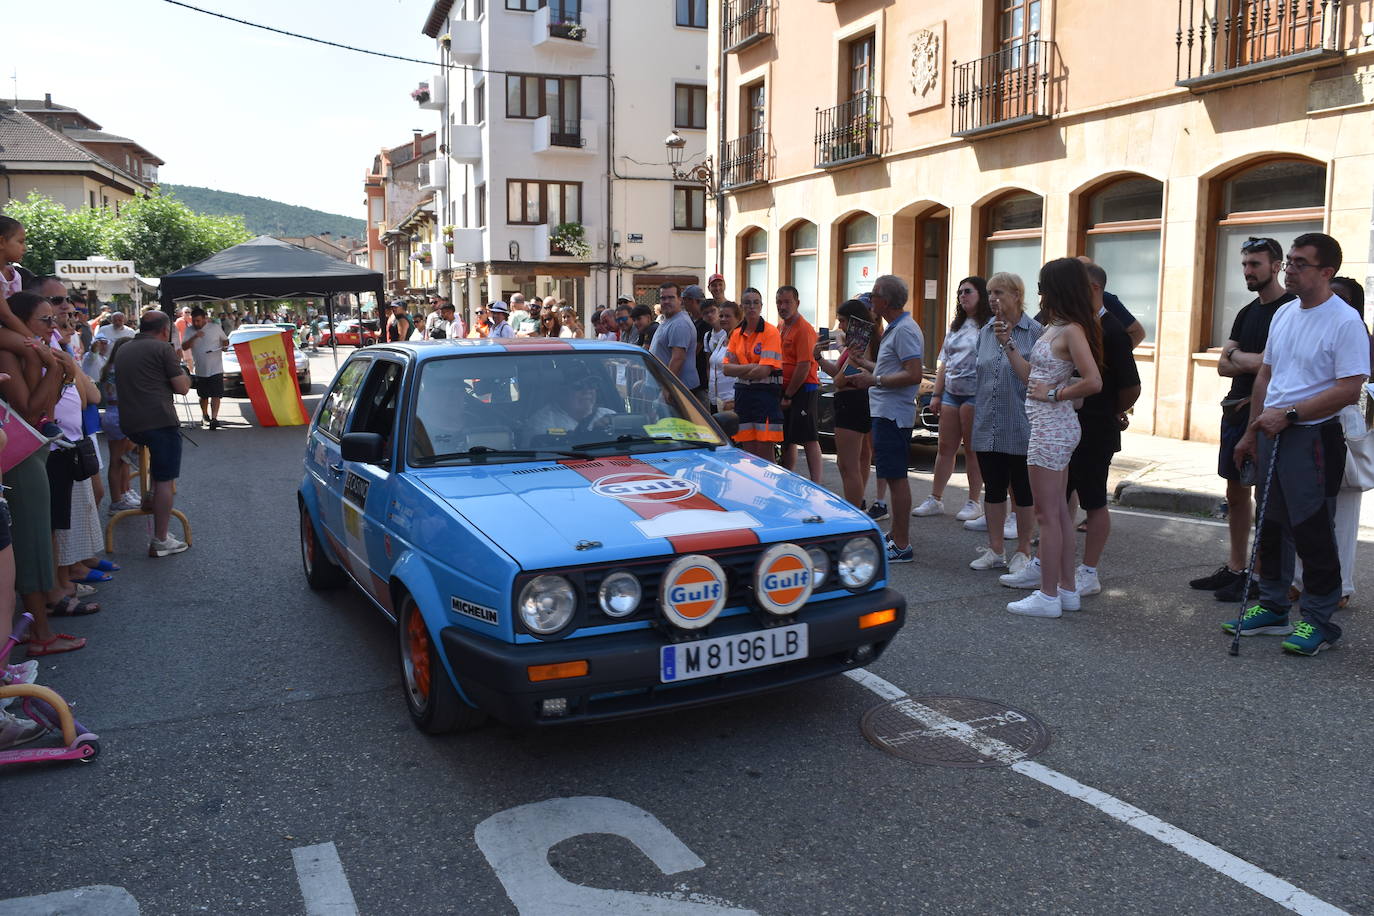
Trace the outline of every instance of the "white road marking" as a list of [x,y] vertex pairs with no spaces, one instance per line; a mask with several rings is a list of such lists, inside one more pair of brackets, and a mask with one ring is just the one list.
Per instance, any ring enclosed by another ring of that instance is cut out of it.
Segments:
[[334,843],[326,843],[293,849],[292,853],[307,916],[357,916],[358,910]]
[[[910,701],[899,704],[900,711],[943,735],[962,741],[980,753],[1008,764],[1010,769],[1091,806],[1113,818],[1158,840],[1284,907],[1303,916],[1347,916],[1344,911],[1198,837],[1171,825],[1134,806],[1036,762],[1025,759],[1021,751],[922,704]],[[865,669],[846,671],[848,677],[885,700],[899,701],[908,699],[908,693]]]
[[548,861],[549,850],[564,840],[586,834],[611,834],[629,840],[666,875],[703,868],[705,863],[649,812],[621,800],[603,797],[557,798],[507,809],[482,821],[475,830],[475,839],[521,916],[618,916],[623,913],[644,916],[758,916],[752,912],[695,895],[687,899],[628,891],[588,887],[565,880]]
[[85,916],[140,916],[140,908],[134,897],[125,888],[107,885],[93,885],[36,896],[0,900],[0,916]]

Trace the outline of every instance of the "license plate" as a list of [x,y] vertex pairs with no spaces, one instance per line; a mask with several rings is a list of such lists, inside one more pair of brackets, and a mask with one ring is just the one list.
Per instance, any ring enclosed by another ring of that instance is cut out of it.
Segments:
[[661,683],[677,682],[766,666],[808,657],[807,624],[796,624],[776,628],[661,647]]

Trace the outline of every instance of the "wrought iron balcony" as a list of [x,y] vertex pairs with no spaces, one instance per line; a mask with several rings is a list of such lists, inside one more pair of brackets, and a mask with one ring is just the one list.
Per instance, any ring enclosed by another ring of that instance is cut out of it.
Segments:
[[831,167],[879,155],[880,121],[884,98],[870,93],[864,93],[830,109],[816,109],[815,164],[818,168]]
[[1316,64],[1340,54],[1342,0],[1179,0],[1178,25],[1176,36],[1176,81],[1179,86],[1202,88],[1275,71]]
[[580,119],[560,119],[551,117],[549,141],[550,145],[563,147],[582,148],[585,144],[581,131],[582,126]]
[[770,24],[771,0],[725,0],[722,19],[723,27],[722,45],[727,53],[741,50],[771,35]]
[[767,159],[768,135],[761,131],[755,131],[728,142],[726,146],[721,175],[721,188],[726,189],[736,188],[767,181]]
[[1050,117],[1049,81],[1055,47],[1053,41],[1032,38],[970,62],[954,65],[954,88],[951,99],[953,136],[971,137],[1005,130],[1046,120]]

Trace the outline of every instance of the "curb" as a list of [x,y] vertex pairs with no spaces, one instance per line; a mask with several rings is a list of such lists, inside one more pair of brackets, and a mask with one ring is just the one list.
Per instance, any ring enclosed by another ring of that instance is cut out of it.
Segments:
[[1114,491],[1115,503],[1124,507],[1147,509],[1178,513],[1219,517],[1218,508],[1225,498],[1217,494],[1152,485],[1141,482],[1159,465],[1153,462],[1133,472],[1117,484]]

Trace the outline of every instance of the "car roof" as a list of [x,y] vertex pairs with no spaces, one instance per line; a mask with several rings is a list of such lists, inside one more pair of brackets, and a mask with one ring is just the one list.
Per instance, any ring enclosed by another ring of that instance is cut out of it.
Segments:
[[422,341],[390,343],[367,348],[370,353],[380,349],[398,351],[409,354],[419,361],[462,353],[470,355],[501,352],[514,353],[552,353],[576,351],[584,352],[637,353],[647,355],[647,351],[640,346],[610,341],[590,340],[571,338],[503,338],[497,339],[456,338]]

